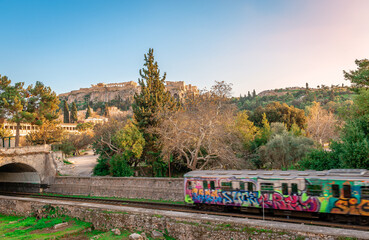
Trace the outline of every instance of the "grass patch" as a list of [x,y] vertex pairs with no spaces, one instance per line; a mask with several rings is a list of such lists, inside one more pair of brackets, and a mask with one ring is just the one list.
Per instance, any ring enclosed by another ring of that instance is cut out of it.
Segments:
[[38,195],[43,196],[53,196],[70,197],[92,199],[96,199],[113,200],[117,200],[132,201],[139,202],[158,203],[167,203],[181,205],[185,205],[185,202],[183,201],[179,201],[161,200],[143,199],[135,198],[137,199],[132,198],[128,198],[110,197],[90,196],[82,195],[65,195],[49,193],[38,193]]
[[130,213],[126,212],[112,211],[105,210],[101,212],[104,212],[102,213],[113,214],[122,214],[125,215]]
[[73,163],[65,159],[63,159],[63,163],[68,165],[73,164]]

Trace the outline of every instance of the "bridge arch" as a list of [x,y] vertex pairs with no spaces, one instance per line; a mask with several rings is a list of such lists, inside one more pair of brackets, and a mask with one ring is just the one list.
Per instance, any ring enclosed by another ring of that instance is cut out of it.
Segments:
[[46,186],[52,183],[56,174],[56,169],[55,164],[50,155],[50,146],[46,145],[41,146],[24,147],[4,149],[0,149],[0,185],[2,189],[15,188],[13,189],[25,188],[29,187],[29,189],[40,189],[41,186]]

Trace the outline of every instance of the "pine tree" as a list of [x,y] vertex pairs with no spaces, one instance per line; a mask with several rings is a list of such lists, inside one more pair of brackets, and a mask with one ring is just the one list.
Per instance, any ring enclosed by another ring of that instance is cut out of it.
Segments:
[[35,86],[31,85],[24,89],[24,83],[20,82],[16,83],[12,86],[7,78],[0,78],[0,91],[1,95],[0,108],[9,121],[17,123],[16,130],[15,147],[19,146],[20,128],[21,123],[29,123],[41,126],[47,122],[51,123],[58,118],[57,111],[59,107],[59,100],[55,93],[51,89],[40,82],[36,82]]
[[155,143],[157,137],[153,134],[148,132],[147,129],[157,126],[161,119],[161,114],[168,110],[173,110],[176,106],[175,100],[165,88],[165,84],[166,72],[161,78],[159,68],[157,62],[154,60],[153,49],[149,49],[149,53],[144,55],[145,61],[144,68],[139,71],[141,78],[138,80],[141,90],[139,94],[135,94],[132,107],[137,126],[143,134],[145,139],[146,145],[145,144],[144,154],[142,158],[150,162],[154,162],[154,156],[158,154],[160,151]]
[[256,96],[256,93],[255,88],[252,93],[253,98],[257,97]]
[[86,119],[88,119],[91,115],[91,109],[89,104],[88,104],[86,113],[85,118]]
[[248,91],[247,98],[250,100],[252,97],[250,91]]
[[77,111],[77,107],[75,102],[73,102],[72,105],[71,113],[70,118],[70,122],[72,123],[76,123],[78,120]]
[[64,123],[69,123],[70,121],[69,108],[67,102],[68,101],[64,101],[64,107],[63,111],[64,117]]

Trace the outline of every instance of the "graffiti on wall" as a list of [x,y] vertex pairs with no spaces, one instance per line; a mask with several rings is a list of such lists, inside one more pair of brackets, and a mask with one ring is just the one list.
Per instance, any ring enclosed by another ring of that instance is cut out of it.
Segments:
[[250,206],[254,207],[259,206],[258,197],[258,192],[244,191],[223,191],[225,192],[221,192],[221,194],[223,198],[223,204],[229,205],[242,206]]
[[339,199],[334,203],[334,207],[331,209],[331,213],[340,214],[345,214],[358,215],[369,216],[369,200],[364,199],[363,198],[359,204],[359,202],[357,198],[353,197],[354,198],[343,198]]
[[[324,189],[325,195],[321,197],[315,196],[310,196],[305,193],[305,190],[301,191],[297,194],[289,195],[283,195],[279,190],[266,193],[258,191],[232,190],[226,190],[218,187],[214,189],[203,189],[203,181],[199,180],[192,180],[192,184],[189,189],[186,184],[186,202],[233,206],[256,207],[260,207],[290,211],[323,212],[328,212],[336,214],[343,214],[369,216],[369,199],[360,199],[360,186],[352,185],[351,192],[353,197],[347,198],[342,198],[342,191],[341,194],[341,198],[335,198],[329,195],[331,189],[330,185],[326,184]],[[339,184],[341,189],[344,182],[333,181],[329,184]],[[211,181],[219,181],[221,179],[208,179],[208,182]],[[307,184],[318,184],[308,182]],[[216,186],[221,185],[217,182]],[[206,187],[211,188],[210,184]]]
[[219,190],[208,190],[210,189],[205,190],[196,188],[193,188],[191,194],[192,198],[195,203],[199,203],[216,204],[221,204],[222,202],[222,198]]
[[261,194],[258,200],[262,207],[264,203],[264,208],[270,208],[282,210],[307,211],[310,212],[318,212],[320,208],[320,200],[316,197],[296,195],[283,196],[280,192],[274,192],[272,193],[267,193]]

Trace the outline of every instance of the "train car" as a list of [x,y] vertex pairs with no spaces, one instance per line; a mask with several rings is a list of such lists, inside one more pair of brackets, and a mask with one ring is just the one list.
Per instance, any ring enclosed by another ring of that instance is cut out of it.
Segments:
[[223,170],[191,171],[185,175],[184,188],[185,200],[187,204],[195,205],[199,208],[215,210],[236,209],[241,211],[258,212],[264,211],[278,215],[327,218],[333,221],[345,222],[349,221],[362,224],[369,225],[369,171],[364,169],[333,169],[325,171],[289,171],[237,170]]

